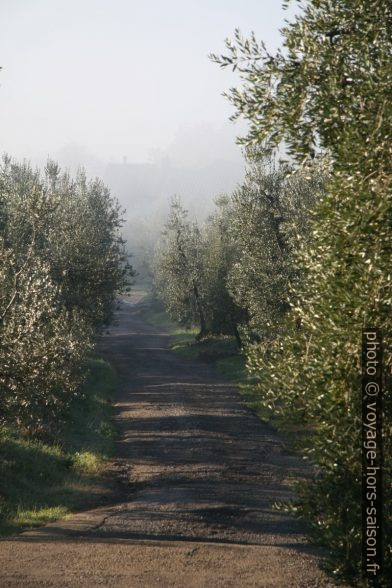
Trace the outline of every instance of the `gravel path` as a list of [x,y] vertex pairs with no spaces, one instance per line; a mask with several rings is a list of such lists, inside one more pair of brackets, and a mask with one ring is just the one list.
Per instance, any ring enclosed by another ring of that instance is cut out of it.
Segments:
[[117,369],[120,382],[116,401],[116,421],[121,434],[111,472],[122,480],[122,491],[114,504],[89,511],[0,543],[0,586],[5,587],[160,587],[320,587],[333,586],[317,568],[317,555],[306,542],[296,521],[271,509],[271,501],[290,497],[289,480],[305,470],[302,462],[286,452],[277,434],[247,409],[235,387],[221,378],[206,365],[181,359],[168,349],[169,337],[143,322],[136,307],[123,301],[117,314],[117,323],[101,343],[102,352]]

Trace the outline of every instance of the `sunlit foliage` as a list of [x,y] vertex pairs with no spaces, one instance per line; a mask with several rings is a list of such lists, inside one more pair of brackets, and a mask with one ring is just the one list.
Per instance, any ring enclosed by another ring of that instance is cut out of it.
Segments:
[[113,303],[117,291],[127,286],[132,272],[123,250],[123,244],[118,232],[121,221],[119,208],[105,187],[97,181],[88,183],[82,173],[74,181],[66,174],[61,174],[57,164],[49,163],[43,174],[33,170],[26,164],[18,165],[5,156],[0,172],[0,406],[2,421],[14,423],[33,433],[49,433],[53,432],[72,398],[77,393],[83,377],[83,361],[93,342],[94,335],[99,328],[110,321]]
[[221,66],[232,66],[239,71],[243,81],[242,88],[230,90],[229,97],[235,107],[235,116],[243,116],[250,124],[249,135],[242,140],[246,143],[262,144],[268,152],[283,141],[291,155],[299,162],[325,155],[331,163],[332,177],[327,193],[315,210],[310,239],[304,243],[299,259],[305,277],[292,297],[293,314],[285,326],[286,335],[279,337],[273,348],[254,347],[249,361],[252,371],[259,376],[260,401],[287,416],[299,414],[312,430],[310,456],[318,468],[318,476],[303,488],[297,512],[309,522],[313,536],[329,551],[328,567],[336,576],[361,583],[361,417],[360,356],[361,330],[364,326],[383,327],[386,344],[384,351],[386,386],[383,417],[385,466],[384,563],[385,583],[392,573],[391,476],[392,403],[390,395],[392,290],[391,265],[392,189],[391,185],[392,159],[391,131],[392,111],[391,89],[392,73],[392,4],[384,0],[308,0],[295,20],[283,29],[285,49],[272,56],[254,37],[243,39],[237,30],[234,42],[227,41],[228,55],[214,58]]

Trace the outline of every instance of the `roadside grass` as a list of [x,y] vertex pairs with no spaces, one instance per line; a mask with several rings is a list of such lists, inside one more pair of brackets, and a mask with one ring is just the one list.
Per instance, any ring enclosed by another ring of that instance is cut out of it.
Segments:
[[9,427],[0,429],[0,536],[5,536],[52,521],[70,514],[76,511],[96,504],[102,491],[105,459],[112,454],[116,435],[112,422],[112,412],[111,399],[116,381],[116,376],[111,366],[104,359],[92,355],[88,360],[89,375],[82,389],[83,395],[76,398],[71,406],[67,423],[59,431],[56,443],[48,443],[30,438]]
[[198,331],[197,327],[188,328],[178,325],[170,319],[161,302],[155,298],[152,293],[146,293],[137,304],[138,310],[140,314],[147,323],[152,325],[161,329],[170,335],[172,348],[177,345],[181,348],[194,342]]

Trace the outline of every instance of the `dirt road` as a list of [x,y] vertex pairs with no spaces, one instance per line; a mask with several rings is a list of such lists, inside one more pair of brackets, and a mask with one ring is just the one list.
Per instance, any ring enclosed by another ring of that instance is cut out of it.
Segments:
[[124,302],[117,315],[118,323],[102,341],[102,351],[118,370],[120,382],[116,406],[116,419],[121,435],[118,444],[118,457],[112,471],[123,477],[123,495],[116,504],[89,511],[0,543],[0,586],[5,587],[175,587],[323,587],[332,585],[317,568],[316,557],[304,539],[295,521],[272,510],[270,501],[289,497],[288,480],[303,467],[298,459],[287,454],[276,434],[245,407],[236,389],[211,371],[207,365],[182,360],[168,349],[168,336],[143,322],[136,307]]

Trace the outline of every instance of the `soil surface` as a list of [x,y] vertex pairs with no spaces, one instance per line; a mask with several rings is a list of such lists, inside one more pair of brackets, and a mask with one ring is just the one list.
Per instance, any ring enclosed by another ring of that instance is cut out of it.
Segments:
[[317,553],[307,544],[297,521],[272,509],[272,501],[290,498],[290,479],[305,473],[303,462],[289,453],[276,433],[245,406],[236,388],[215,373],[207,364],[183,360],[168,349],[169,336],[144,322],[136,306],[123,300],[117,313],[117,323],[101,341],[101,351],[119,373],[119,383],[116,402],[116,421],[120,432],[116,459],[111,465],[110,474],[121,481],[121,490],[113,498],[112,504],[97,508],[0,542],[0,586],[5,587],[181,587],[324,587],[333,585],[317,567]]

